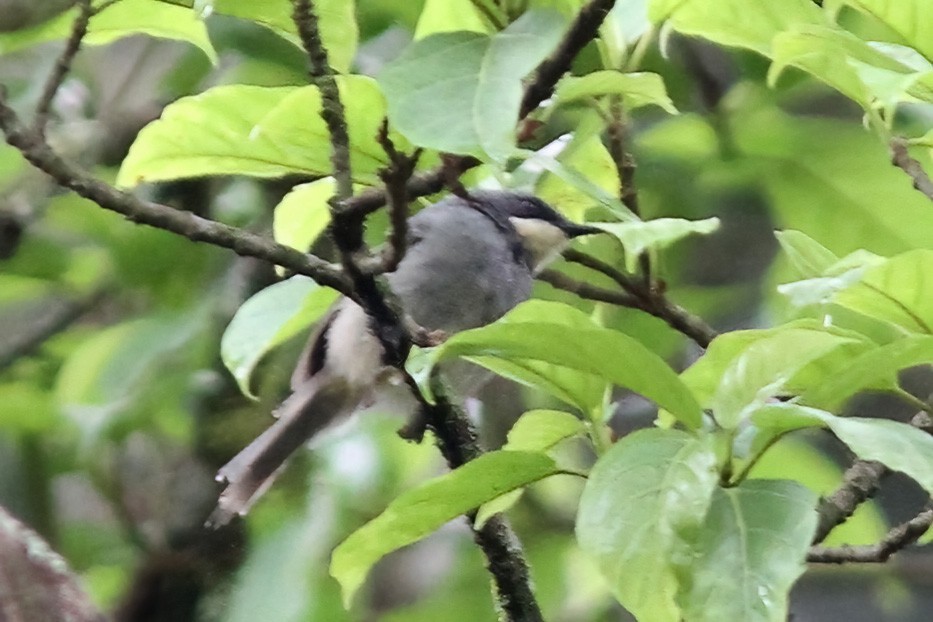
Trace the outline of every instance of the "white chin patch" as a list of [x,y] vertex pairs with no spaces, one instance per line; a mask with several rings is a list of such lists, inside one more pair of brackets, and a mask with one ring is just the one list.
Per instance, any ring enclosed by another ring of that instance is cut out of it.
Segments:
[[522,239],[523,245],[531,255],[535,270],[541,270],[549,263],[554,260],[567,245],[569,240],[565,233],[559,228],[552,224],[541,219],[529,218],[517,218],[513,217],[509,219]]

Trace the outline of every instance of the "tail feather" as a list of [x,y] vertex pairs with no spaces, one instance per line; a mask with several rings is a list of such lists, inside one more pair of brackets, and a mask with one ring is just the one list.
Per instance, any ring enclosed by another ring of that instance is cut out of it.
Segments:
[[291,454],[329,424],[354,410],[360,400],[346,383],[325,374],[316,374],[299,386],[282,404],[278,411],[278,420],[219,470],[216,479],[227,485],[219,498],[217,507],[207,520],[207,525],[215,528],[225,525],[237,515],[243,516],[274,480],[277,473]]

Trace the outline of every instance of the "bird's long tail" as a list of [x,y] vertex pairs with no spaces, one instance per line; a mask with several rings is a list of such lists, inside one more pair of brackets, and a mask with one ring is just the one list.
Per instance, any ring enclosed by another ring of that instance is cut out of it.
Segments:
[[360,399],[344,382],[324,374],[319,374],[309,378],[292,393],[277,410],[278,420],[219,470],[216,479],[226,485],[218,500],[218,505],[207,520],[207,526],[216,528],[229,523],[235,515],[245,515],[252,505],[272,483],[278,471],[290,455],[330,423],[353,411]]

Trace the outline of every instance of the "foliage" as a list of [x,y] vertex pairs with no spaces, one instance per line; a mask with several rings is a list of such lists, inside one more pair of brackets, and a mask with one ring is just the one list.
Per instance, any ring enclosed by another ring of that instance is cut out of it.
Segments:
[[[433,597],[453,603],[443,619],[487,619],[491,615],[480,563],[443,525],[466,513],[477,529],[501,511],[519,520],[526,539],[536,578],[546,619],[598,620],[612,598],[639,620],[784,620],[794,607],[789,590],[803,573],[822,509],[813,481],[841,483],[840,470],[799,438],[826,429],[860,459],[882,462],[933,495],[933,436],[884,412],[852,417],[852,405],[867,391],[885,393],[916,410],[932,412],[925,395],[907,391],[902,371],[933,364],[933,205],[915,168],[890,160],[888,148],[903,139],[916,166],[931,172],[933,89],[933,0],[620,0],[548,99],[526,116],[522,101],[540,63],[551,56],[585,1],[314,1],[344,109],[353,182],[358,193],[382,186],[392,153],[421,150],[417,173],[460,155],[478,160],[464,183],[534,191],[574,220],[590,222],[611,235],[574,244],[612,269],[596,273],[568,260],[556,268],[577,280],[630,298],[620,306],[546,287],[498,321],[413,353],[407,365],[431,401],[431,370],[461,358],[522,386],[528,407],[499,448],[440,476],[431,448],[401,443],[378,417],[321,444],[313,465],[292,468],[247,521],[255,543],[228,590],[230,603],[216,619],[339,620],[376,606],[367,576],[421,548],[444,546],[462,572],[439,571],[417,585],[423,600],[389,614],[405,620],[438,619]],[[192,539],[215,495],[207,473],[250,437],[279,396],[299,336],[324,314],[338,293],[301,275],[274,282],[274,271],[156,229],[136,227],[33,176],[12,146],[0,150],[0,326],[0,383],[0,427],[13,464],[0,477],[0,500],[34,525],[77,568],[100,606],[121,602],[136,563],[172,546],[180,523]],[[72,97],[97,98],[76,113],[58,98],[49,139],[62,154],[94,167],[95,175],[150,199],[245,229],[268,231],[283,246],[317,251],[332,219],[332,135],[321,114],[323,85],[308,84],[289,2],[119,0],[91,18],[85,44],[101,46],[132,35],[163,39],[173,58],[137,88],[150,101],[170,101],[117,158],[107,159],[99,138],[81,139],[85,109],[109,110],[103,95],[75,87]],[[49,41],[68,38],[77,7],[41,23],[0,34],[0,51],[15,62]],[[79,477],[109,522],[53,510],[54,483]],[[611,427],[627,420],[633,392],[658,411],[654,425],[616,439]],[[688,367],[680,363],[703,316],[727,328]],[[581,608],[563,577],[576,562],[602,578]],[[869,504],[846,529],[863,545],[882,538],[878,508]],[[199,483],[199,498],[185,509],[169,471]],[[17,107],[29,107],[40,94],[22,78],[9,89]],[[108,81],[105,67],[75,66],[72,79],[93,85]],[[389,219],[381,212],[368,217],[367,241],[383,242]],[[784,450],[820,473],[770,460]],[[149,459],[160,474],[134,480],[134,469]],[[740,231],[746,217],[777,238]],[[723,278],[751,257],[755,274]],[[698,40],[711,44],[716,60],[705,67]],[[549,519],[565,528],[546,546]],[[4,238],[7,220],[25,232]]]

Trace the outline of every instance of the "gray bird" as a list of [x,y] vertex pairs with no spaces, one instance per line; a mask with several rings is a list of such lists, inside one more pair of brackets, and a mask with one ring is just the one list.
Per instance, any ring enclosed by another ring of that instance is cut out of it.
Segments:
[[[559,255],[573,237],[597,232],[601,230],[573,223],[535,196],[502,191],[475,191],[469,200],[450,196],[410,218],[407,251],[397,270],[386,277],[407,315],[423,328],[450,334],[491,323],[531,295],[534,274]],[[217,526],[245,513],[268,486],[286,459],[318,432],[349,415],[375,403],[391,374],[383,361],[382,346],[370,329],[364,309],[348,299],[341,299],[320,323],[301,356],[291,381],[292,393],[277,410],[278,420],[217,472],[217,481],[227,484],[208,523]]]

